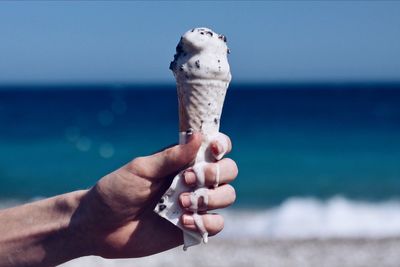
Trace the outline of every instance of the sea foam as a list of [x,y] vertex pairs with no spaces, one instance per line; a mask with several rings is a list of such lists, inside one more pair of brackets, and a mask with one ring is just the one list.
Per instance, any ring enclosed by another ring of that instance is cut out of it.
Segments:
[[328,238],[375,238],[396,237],[400,236],[400,201],[396,200],[390,200],[382,202],[366,202],[350,200],[340,196],[324,201],[313,198],[289,198],[280,205],[269,209],[259,210],[230,210],[222,212],[226,221],[224,230],[221,234],[222,238],[289,239]]

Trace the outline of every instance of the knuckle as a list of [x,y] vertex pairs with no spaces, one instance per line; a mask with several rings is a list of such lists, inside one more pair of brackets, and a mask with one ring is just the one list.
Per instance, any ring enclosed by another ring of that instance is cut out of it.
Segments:
[[183,158],[186,158],[186,155],[184,155],[185,151],[182,151],[182,147],[178,146],[174,146],[163,151],[162,154],[162,158],[163,158],[165,163],[168,164],[172,165],[175,167],[176,164],[179,164],[180,160],[182,157],[179,157],[179,155],[183,155]]
[[215,178],[216,174],[216,164],[219,164],[217,163],[212,163],[208,164],[204,171],[205,173],[206,180],[210,183],[214,183]]
[[144,177],[147,176],[146,159],[146,157],[138,157],[136,158],[127,164],[127,170],[132,174],[140,177]]
[[170,158],[174,158],[174,156],[175,152],[173,148],[169,148],[163,151],[164,157],[169,159]]
[[152,191],[150,187],[148,186],[142,185],[140,188],[139,186],[140,190],[137,190],[136,194],[135,196],[137,200],[143,200],[143,201],[147,199],[152,193]]
[[228,147],[228,151],[230,151],[232,148],[232,143],[231,138],[227,135],[223,133],[220,133],[220,136],[225,139],[226,144],[227,142]]
[[143,164],[143,159],[142,157],[138,157],[134,159],[127,164],[128,171],[129,170],[135,170],[139,169],[142,164]]
[[158,155],[162,156],[159,158],[163,159],[164,163],[170,164],[172,158],[173,159],[174,159],[174,155],[173,155],[174,153],[172,148],[169,148],[163,151]]

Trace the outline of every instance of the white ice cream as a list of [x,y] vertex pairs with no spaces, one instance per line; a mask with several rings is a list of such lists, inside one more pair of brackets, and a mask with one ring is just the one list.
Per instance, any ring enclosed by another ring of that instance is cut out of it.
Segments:
[[230,83],[231,78],[230,69],[227,57],[229,50],[226,44],[226,37],[218,34],[207,28],[196,28],[185,33],[182,37],[176,49],[176,53],[174,57],[174,61],[170,63],[170,68],[176,77],[177,83],[186,81],[192,79],[218,80]]
[[[189,188],[184,184],[182,173],[178,174],[174,179],[171,186],[155,208],[156,212],[182,229],[184,233],[184,248],[198,244],[202,239],[206,243],[208,238],[208,234],[205,228],[201,217],[198,212],[198,205],[200,198],[206,205],[208,201],[207,188],[204,183],[204,168],[206,164],[217,160],[211,154],[208,148],[211,141],[218,139],[226,146],[218,133],[220,124],[220,119],[227,88],[231,79],[230,69],[227,58],[229,50],[226,44],[226,37],[206,28],[196,28],[185,33],[177,46],[173,62],[171,62],[170,68],[173,72],[176,79],[179,104],[179,117],[180,143],[185,143],[187,134],[194,130],[203,132],[203,141],[192,168],[197,177],[197,189]],[[197,232],[189,231],[181,225],[180,218],[183,212],[178,202],[179,195],[184,192],[192,192],[191,199],[192,204],[190,208],[198,230]],[[217,174],[216,180],[219,180],[219,170],[215,170]]]
[[170,67],[173,72],[176,79],[180,109],[180,131],[185,131],[191,128],[198,131],[213,131],[217,132],[219,128],[219,119],[221,115],[223,103],[228,85],[231,79],[230,69],[227,56],[229,50],[226,44],[226,37],[218,34],[206,28],[198,28],[187,32],[182,37],[176,49],[176,53]]

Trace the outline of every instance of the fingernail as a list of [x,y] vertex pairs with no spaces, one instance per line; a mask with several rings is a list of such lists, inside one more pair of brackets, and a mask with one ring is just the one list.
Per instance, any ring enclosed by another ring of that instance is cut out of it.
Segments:
[[187,136],[189,136],[193,134],[193,130],[194,129],[190,128],[186,131]]
[[219,142],[215,142],[212,147],[212,151],[214,155],[214,157],[218,160],[219,160],[223,157],[224,153],[225,152],[223,147]]
[[186,139],[188,143],[192,138],[194,133],[194,132],[192,128],[189,128],[186,132]]
[[180,196],[181,204],[183,207],[184,208],[189,208],[191,206],[191,202],[190,195],[188,194],[183,194]]
[[190,226],[195,224],[194,222],[194,218],[190,215],[184,214],[182,217],[183,224],[186,226]]
[[194,129],[190,128],[186,130],[186,135],[188,139],[193,135],[193,130]]
[[195,184],[196,182],[196,176],[194,172],[190,170],[186,170],[183,174],[186,184],[191,185]]

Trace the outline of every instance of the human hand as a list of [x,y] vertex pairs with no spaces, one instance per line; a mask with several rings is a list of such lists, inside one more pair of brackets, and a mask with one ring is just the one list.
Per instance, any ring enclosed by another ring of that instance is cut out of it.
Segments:
[[[82,205],[77,211],[75,216],[83,220],[86,228],[82,230],[92,249],[90,253],[108,258],[140,257],[157,253],[177,246],[183,243],[182,231],[171,223],[154,213],[153,209],[160,198],[169,187],[173,177],[188,166],[194,159],[201,144],[201,134],[196,133],[191,136],[187,144],[177,145],[150,156],[136,158],[126,165],[102,178],[86,195],[82,201]],[[202,209],[206,211],[227,207],[235,201],[235,192],[233,187],[227,183],[234,180],[238,172],[235,162],[230,159],[223,159],[215,163],[208,164],[205,169],[205,184],[211,186],[215,184],[216,170],[215,164],[219,164],[220,172],[220,186],[209,190],[209,199],[207,207],[203,206]],[[202,217],[205,228],[212,236],[223,229],[223,216],[216,214],[204,214]],[[190,202],[189,192],[180,195],[180,203],[183,209],[187,211],[181,218],[184,226],[192,230],[197,230],[189,210]],[[231,142],[226,135],[228,145],[225,152],[222,145],[216,141],[210,143],[211,149],[216,158],[220,158],[220,154],[227,153],[231,150]],[[190,186],[196,186],[196,176],[189,168],[184,174],[186,183]]]

